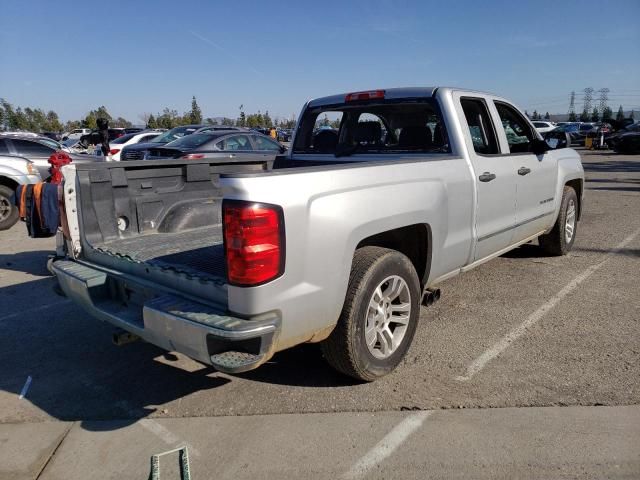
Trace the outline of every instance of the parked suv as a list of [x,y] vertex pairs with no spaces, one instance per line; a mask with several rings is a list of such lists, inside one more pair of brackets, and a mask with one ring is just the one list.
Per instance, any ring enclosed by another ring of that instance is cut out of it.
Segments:
[[17,222],[19,217],[18,210],[13,203],[12,198],[18,186],[26,184],[34,184],[40,182],[41,178],[36,168],[32,162],[24,158],[0,154],[0,230],[6,230],[10,228]]

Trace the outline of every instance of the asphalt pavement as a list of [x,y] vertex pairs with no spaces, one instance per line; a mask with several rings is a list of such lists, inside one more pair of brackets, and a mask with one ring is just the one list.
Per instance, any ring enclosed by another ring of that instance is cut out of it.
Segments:
[[[112,327],[88,317],[72,303],[54,294],[45,262],[55,245],[52,239],[29,239],[22,224],[0,234],[0,446],[0,478],[80,478],[81,470],[101,465],[99,478],[146,478],[150,454],[188,443],[201,457],[190,455],[197,478],[278,478],[303,475],[314,478],[356,475],[371,450],[405,420],[420,424],[394,449],[379,447],[388,456],[374,456],[366,478],[413,478],[426,471],[437,477],[640,478],[640,433],[638,406],[640,402],[640,157],[582,150],[587,196],[574,250],[566,257],[545,257],[535,244],[523,246],[472,271],[443,283],[440,303],[422,310],[421,322],[406,360],[395,373],[371,384],[354,383],[326,366],[316,345],[304,345],[279,354],[258,370],[235,376],[222,374],[187,358],[140,342],[118,348],[111,343]],[[272,452],[275,443],[300,454],[285,459]],[[23,462],[7,451],[24,451],[29,452]],[[303,446],[313,450],[305,456]]]

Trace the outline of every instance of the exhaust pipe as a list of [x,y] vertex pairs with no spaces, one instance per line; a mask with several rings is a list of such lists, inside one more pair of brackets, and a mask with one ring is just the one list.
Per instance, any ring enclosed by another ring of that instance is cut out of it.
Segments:
[[114,344],[118,346],[122,346],[127,344],[132,343],[140,339],[140,337],[127,331],[118,329],[114,332],[112,336],[112,340]]
[[425,306],[431,306],[440,299],[441,293],[440,288],[434,289],[428,289],[424,291],[422,299],[421,304]]

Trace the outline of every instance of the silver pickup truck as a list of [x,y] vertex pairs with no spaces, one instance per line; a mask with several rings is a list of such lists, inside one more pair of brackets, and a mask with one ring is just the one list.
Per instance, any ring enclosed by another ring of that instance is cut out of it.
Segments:
[[487,93],[442,88],[399,88],[348,93],[311,100],[303,107],[289,152],[273,161],[235,155],[224,161],[173,160],[65,166],[66,256],[51,265],[64,293],[94,316],[121,328],[129,339],[138,337],[168,350],[178,351],[227,373],[241,372],[258,367],[279,351],[304,342],[320,342],[324,356],[338,371],[368,382],[392,371],[403,359],[414,337],[422,306],[438,296],[437,284],[538,237],[541,250],[563,256],[572,248],[583,204],[584,176],[579,155],[567,147],[566,138],[542,138],[523,114],[507,100]]

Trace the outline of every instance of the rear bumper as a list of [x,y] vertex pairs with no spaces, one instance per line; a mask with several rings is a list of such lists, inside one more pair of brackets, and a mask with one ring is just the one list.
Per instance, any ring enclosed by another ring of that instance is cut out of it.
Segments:
[[256,368],[271,357],[280,331],[280,318],[275,314],[266,314],[257,319],[245,319],[234,317],[214,308],[150,286],[137,283],[123,275],[69,260],[54,261],[51,267],[64,293],[93,316],[132,333],[151,343],[167,350],[179,352],[224,372],[237,373]]

